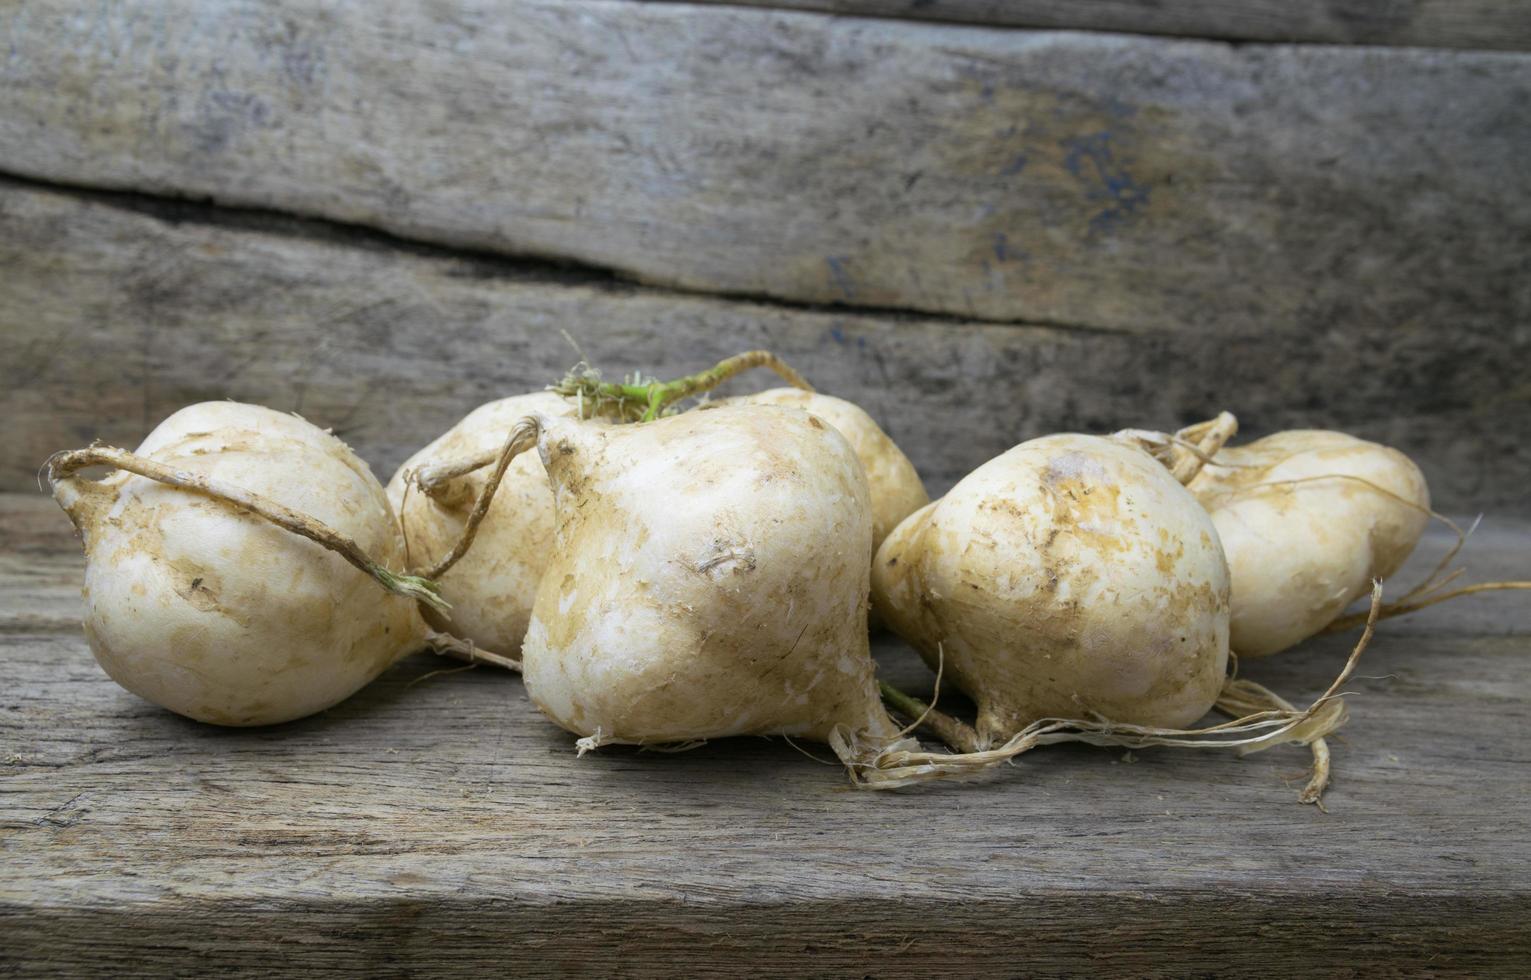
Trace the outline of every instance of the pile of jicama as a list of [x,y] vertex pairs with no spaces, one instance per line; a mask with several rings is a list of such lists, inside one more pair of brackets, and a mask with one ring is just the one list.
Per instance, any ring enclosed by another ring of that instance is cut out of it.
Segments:
[[[1285,743],[1310,746],[1314,769],[1301,799],[1317,803],[1331,775],[1326,738],[1346,721],[1342,689],[1380,618],[1453,596],[1445,567],[1393,605],[1382,605],[1380,581],[1403,565],[1432,514],[1423,476],[1401,452],[1335,432],[1288,431],[1235,448],[1231,414],[1174,433],[1056,434],[1028,441],[983,464],[932,503],[910,461],[863,409],[813,389],[775,356],[755,350],[680,380],[607,382],[583,364],[551,388],[481,406],[403,465],[386,488],[342,441],[297,416],[228,401],[191,405],[162,422],[134,452],[101,446],[55,454],[46,475],[86,546],[85,633],[99,664],[125,688],[186,717],[221,725],[266,725],[300,718],[342,701],[403,656],[422,649],[521,671],[529,698],[585,752],[611,743],[677,749],[732,735],[787,736],[828,743],[857,785],[881,789],[979,774],[1049,742],[1258,751]],[[1237,659],[1271,655],[1323,630],[1360,625],[1363,632],[1330,688],[1304,709],[1234,672]],[[936,693],[954,686],[977,706],[970,722],[878,681],[869,649],[869,617],[905,638],[934,669]],[[775,369],[791,387],[713,401],[704,393],[751,366]],[[1212,709],[1233,720],[1192,729]],[[1346,619],[1346,608],[1369,596],[1367,612]]]

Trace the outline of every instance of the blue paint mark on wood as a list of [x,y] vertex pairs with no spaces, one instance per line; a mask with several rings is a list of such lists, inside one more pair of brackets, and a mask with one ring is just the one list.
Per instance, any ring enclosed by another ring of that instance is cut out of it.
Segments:
[[1091,218],[1089,224],[1091,234],[1102,234],[1114,231],[1149,200],[1150,188],[1136,182],[1113,150],[1111,131],[1103,131],[1065,140],[1061,144],[1065,152],[1064,165],[1070,174],[1089,185],[1088,199],[1104,202],[1107,206]]

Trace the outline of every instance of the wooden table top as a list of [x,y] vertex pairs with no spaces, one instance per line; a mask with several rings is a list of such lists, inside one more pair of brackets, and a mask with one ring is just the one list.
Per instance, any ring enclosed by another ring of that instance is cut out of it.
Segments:
[[[308,720],[263,730],[220,730],[180,719],[115,686],[92,660],[77,623],[82,561],[63,516],[41,495],[0,494],[0,849],[0,970],[59,975],[155,968],[251,974],[300,966],[306,974],[486,971],[654,976],[719,972],[932,976],[977,969],[1000,974],[1113,971],[1144,975],[1301,969],[1340,976],[1362,971],[1511,972],[1531,954],[1530,680],[1526,669],[1531,616],[1519,596],[1476,597],[1383,625],[1353,684],[1352,720],[1336,743],[1328,813],[1295,802],[1307,754],[1291,747],[1240,760],[1222,754],[1048,747],[985,782],[879,794],[851,789],[838,766],[818,765],[781,740],[730,740],[678,755],[608,749],[576,759],[571,738],[538,715],[513,675],[412,656],[348,702]],[[1337,668],[1352,638],[1331,636],[1245,670],[1296,700],[1317,694]],[[1531,551],[1531,522],[1495,522],[1475,535],[1466,556],[1473,578],[1509,576]],[[881,668],[898,683],[929,690],[928,675],[907,647],[889,638],[877,643]],[[1420,551],[1436,556],[1444,539],[1432,537]]]

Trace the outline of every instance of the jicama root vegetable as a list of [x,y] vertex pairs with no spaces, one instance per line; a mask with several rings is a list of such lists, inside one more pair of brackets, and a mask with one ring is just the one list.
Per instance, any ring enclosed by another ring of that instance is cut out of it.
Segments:
[[1337,432],[1295,429],[1217,452],[1188,485],[1216,524],[1228,562],[1232,581],[1231,648],[1244,658],[1261,657],[1283,650],[1320,631],[1369,589],[1372,580],[1390,578],[1403,564],[1418,543],[1432,511],[1424,477],[1410,459],[1394,449]]
[[[278,723],[311,714],[345,699],[400,657],[424,646],[472,656],[471,647],[430,633],[417,610],[417,601],[440,603],[431,581],[390,572],[404,561],[402,539],[382,488],[370,471],[340,440],[295,416],[234,402],[208,402],[181,409],[152,431],[136,454],[101,446],[57,454],[47,464],[54,495],[82,535],[86,554],[84,627],[91,649],[106,673],[128,690],[182,715],[209,723],[244,726]],[[117,470],[98,482],[78,472],[94,465]]]
[[1293,429],[1240,447],[1222,448],[1237,430],[1237,420],[1227,413],[1171,434],[1130,429],[1114,434],[1150,452],[1196,494],[1217,525],[1230,567],[1232,586],[1231,647],[1240,656],[1259,657],[1282,650],[1316,633],[1352,629],[1369,619],[1369,611],[1334,618],[1376,580],[1396,573],[1416,546],[1428,518],[1436,518],[1457,534],[1457,540],[1426,579],[1382,608],[1379,619],[1401,615],[1464,595],[1503,590],[1531,590],[1531,581],[1478,582],[1447,591],[1463,570],[1449,568],[1468,536],[1455,522],[1431,510],[1424,478],[1412,461],[1396,450],[1334,431]]
[[828,395],[794,388],[777,388],[726,400],[715,404],[744,403],[780,405],[802,409],[829,423],[848,440],[864,470],[869,484],[873,526],[873,552],[900,521],[929,502],[929,497],[912,463],[868,413],[854,403]]
[[1208,515],[1164,467],[1138,448],[1111,438],[1069,434],[1044,437],[1019,445],[975,470],[945,496],[906,519],[889,536],[875,558],[872,579],[874,601],[892,627],[935,666],[941,648],[945,671],[978,705],[977,734],[980,747],[1002,742],[1042,718],[1102,718],[1121,724],[1178,729],[1201,718],[1213,705],[1223,684],[1228,656],[1229,578],[1216,532]]
[[[451,606],[450,612],[425,611],[433,626],[470,640],[483,649],[507,656],[518,655],[530,616],[532,600],[553,552],[554,501],[543,466],[533,453],[516,457],[505,473],[477,535],[476,546],[439,579],[442,595]],[[411,563],[436,564],[461,539],[472,508],[489,477],[485,471],[474,472],[434,486],[427,492],[411,483],[411,475],[433,461],[497,453],[506,433],[520,418],[535,412],[551,417],[574,417],[578,412],[575,403],[548,391],[510,397],[483,405],[404,463],[388,483],[387,496],[400,518]]]
[[[484,404],[400,466],[388,486],[388,496],[400,517],[411,562],[435,565],[460,540],[472,509],[488,479],[487,468],[497,458],[504,435],[516,421],[528,415],[630,421],[656,417],[678,401],[703,392],[747,369],[766,366],[796,384],[807,388],[807,382],[768,351],[750,351],[727,359],[710,369],[670,382],[635,377],[625,382],[604,382],[589,367],[577,367],[551,389]],[[553,555],[554,500],[542,464],[534,454],[516,457],[503,477],[476,532],[478,544],[440,579],[443,597],[451,604],[451,613],[425,612],[432,625],[468,639],[483,649],[511,657],[520,653],[537,587]]]
[[785,735],[827,741],[838,728],[850,732],[858,751],[846,764],[869,765],[889,749],[911,747],[881,704],[865,632],[871,528],[866,478],[848,442],[828,424],[799,410],[742,404],[677,415],[636,426],[605,426],[547,414],[532,415],[514,429],[500,463],[535,443],[550,478],[557,514],[553,558],[540,586],[523,648],[523,674],[529,696],[553,721],[578,736],[581,751],[607,744],[687,745],[730,735]]

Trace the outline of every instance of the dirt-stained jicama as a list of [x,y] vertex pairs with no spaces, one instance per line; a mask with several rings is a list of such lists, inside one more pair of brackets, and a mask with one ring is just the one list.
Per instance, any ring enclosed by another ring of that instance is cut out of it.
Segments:
[[[86,555],[84,628],[92,650],[106,672],[128,690],[187,717],[222,725],[262,725],[303,717],[347,698],[400,657],[428,645],[459,654],[471,648],[431,634],[417,611],[417,601],[439,602],[429,581],[389,571],[403,565],[403,542],[382,488],[370,471],[340,440],[297,417],[235,402],[209,402],[186,407],[160,424],[134,453],[100,446],[58,454],[47,465],[55,496],[83,537]],[[99,481],[84,478],[81,469],[106,465],[116,470]]]
[[1130,429],[1114,435],[1150,452],[1196,495],[1217,526],[1230,567],[1232,586],[1231,645],[1234,653],[1251,659],[1283,650],[1316,633],[1354,628],[1370,618],[1370,611],[1341,617],[1341,611],[1366,592],[1370,583],[1395,574],[1415,548],[1429,517],[1440,521],[1458,537],[1428,577],[1381,608],[1380,619],[1401,615],[1461,596],[1493,591],[1531,590],[1531,581],[1479,582],[1448,589],[1465,570],[1451,567],[1468,535],[1452,520],[1431,510],[1427,485],[1417,466],[1398,450],[1331,430],[1290,430],[1238,447],[1223,447],[1237,431],[1237,420],[1227,413],[1172,434]]
[[[536,412],[548,417],[595,418],[613,422],[633,422],[668,412],[677,401],[702,393],[743,371],[764,366],[806,390],[807,382],[777,357],[765,351],[749,351],[730,357],[706,371],[668,382],[635,376],[624,382],[603,382],[597,372],[582,363],[551,389],[502,399],[482,405],[404,463],[388,484],[388,497],[399,515],[411,562],[429,565],[442,560],[459,541],[507,432],[518,419]],[[426,611],[431,623],[498,655],[518,656],[527,627],[536,590],[553,556],[554,505],[546,474],[535,453],[517,456],[507,469],[476,532],[475,546],[440,577],[441,594],[452,607],[449,613]],[[441,474],[440,465],[467,461],[478,468]]]
[[873,552],[900,521],[929,502],[929,497],[913,465],[903,452],[866,411],[854,403],[826,394],[794,388],[775,388],[714,404],[745,403],[790,406],[806,411],[829,423],[847,439],[861,464],[868,480],[873,529]]
[[1212,521],[1191,495],[1153,457],[1121,441],[1089,435],[1054,435],[1019,445],[972,472],[943,497],[899,525],[876,556],[872,581],[874,596],[892,628],[911,642],[934,667],[940,645],[949,677],[978,704],[978,734],[984,745],[1001,742],[1040,718],[1097,716],[1139,726],[1182,727],[1199,719],[1214,705],[1227,670],[1230,580]]
[[1218,451],[1188,485],[1216,524],[1229,564],[1233,586],[1231,646],[1241,657],[1260,657],[1283,650],[1320,631],[1367,591],[1372,580],[1392,577],[1414,550],[1430,517],[1430,498],[1424,477],[1416,465],[1398,450],[1333,431],[1293,430]]
[[553,557],[538,591],[523,649],[523,672],[529,696],[552,720],[580,737],[581,750],[607,744],[675,745],[734,735],[785,735],[827,741],[836,729],[848,730],[864,753],[845,762],[864,766],[889,749],[910,746],[881,704],[865,632],[871,525],[866,479],[847,440],[821,419],[793,409],[742,405],[676,415],[635,426],[611,426],[537,413],[519,425],[509,456],[535,444],[550,479],[557,514]]
[[[440,578],[439,586],[451,609],[445,613],[428,610],[425,615],[439,628],[468,639],[483,649],[507,656],[518,656],[530,616],[531,603],[553,551],[553,498],[543,466],[535,453],[518,456],[507,470],[478,532],[475,547]],[[506,398],[481,406],[404,463],[389,482],[386,492],[401,521],[410,562],[431,565],[447,554],[462,536],[466,522],[489,474],[485,469],[422,489],[410,481],[410,476],[431,461],[497,453],[506,432],[517,420],[536,411],[551,417],[574,417],[579,410],[575,402],[547,391]]]

